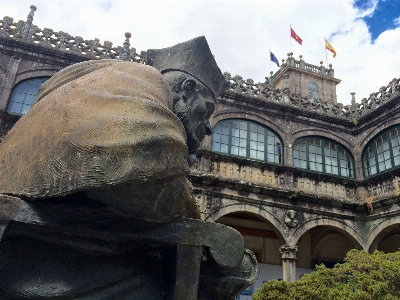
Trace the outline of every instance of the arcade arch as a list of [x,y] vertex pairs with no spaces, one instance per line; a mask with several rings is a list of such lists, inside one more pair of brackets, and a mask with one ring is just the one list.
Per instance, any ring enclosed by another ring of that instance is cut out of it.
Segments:
[[374,228],[374,229],[370,234],[368,240],[369,252],[376,250],[382,251],[386,253],[398,251],[400,248],[400,218],[395,218],[398,220],[391,220],[389,219],[384,221]]

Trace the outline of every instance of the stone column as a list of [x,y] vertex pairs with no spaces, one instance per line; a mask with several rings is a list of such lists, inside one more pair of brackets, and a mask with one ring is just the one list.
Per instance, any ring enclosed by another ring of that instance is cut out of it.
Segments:
[[282,254],[283,272],[283,280],[287,282],[292,282],[296,280],[296,254],[298,249],[297,246],[282,245],[280,249],[280,253]]

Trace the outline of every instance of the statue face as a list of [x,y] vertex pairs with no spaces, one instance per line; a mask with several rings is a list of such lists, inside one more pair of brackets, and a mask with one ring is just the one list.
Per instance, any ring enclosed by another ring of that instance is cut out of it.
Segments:
[[215,108],[214,101],[214,97],[210,91],[193,78],[190,77],[184,80],[179,89],[179,98],[174,104],[173,111],[181,121],[186,131],[188,148],[189,152],[197,150],[206,135],[211,135],[212,133],[211,126],[209,122],[209,119]]

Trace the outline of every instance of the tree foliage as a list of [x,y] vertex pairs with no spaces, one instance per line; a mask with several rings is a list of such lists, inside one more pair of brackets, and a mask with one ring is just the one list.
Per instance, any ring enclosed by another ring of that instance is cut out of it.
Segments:
[[274,280],[269,281],[262,286],[253,296],[253,300],[297,300],[301,299],[314,300],[324,300],[337,299],[350,300],[354,299],[371,300],[378,300],[382,299],[389,300],[400,299],[400,251],[386,254],[377,250],[371,254],[365,251],[352,250],[347,253],[344,263],[335,265],[332,269],[327,268],[323,265],[317,266],[315,272],[303,276],[301,280],[290,283]]

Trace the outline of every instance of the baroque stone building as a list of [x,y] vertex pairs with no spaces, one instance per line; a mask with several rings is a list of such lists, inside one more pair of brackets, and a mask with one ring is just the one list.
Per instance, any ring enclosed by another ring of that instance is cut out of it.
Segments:
[[[280,279],[291,281],[312,270],[315,264],[324,263],[329,266],[342,261],[346,252],[354,248],[370,251],[377,249],[387,252],[396,251],[400,246],[400,80],[394,79],[378,91],[372,92],[369,98],[357,103],[353,92],[351,104],[344,106],[336,100],[336,86],[341,81],[336,78],[332,67],[311,65],[303,60],[296,60],[290,52],[280,69],[261,83],[224,73],[231,88],[220,97],[211,120],[213,135],[205,138],[189,178],[193,183],[195,195],[204,220],[224,223],[237,229],[243,235],[246,246],[256,254],[261,266],[261,276],[256,286],[269,279]],[[130,34],[126,32],[123,46],[115,47],[109,42],[100,43],[99,39],[87,40],[47,28],[41,29],[32,23],[36,7],[32,6],[27,20],[15,22],[11,17],[4,17],[0,22],[0,141],[24,113],[29,110],[42,83],[66,66],[91,59],[111,58],[146,63],[146,52],[138,52],[129,45]],[[0,211],[0,221],[3,228],[9,217]]]

